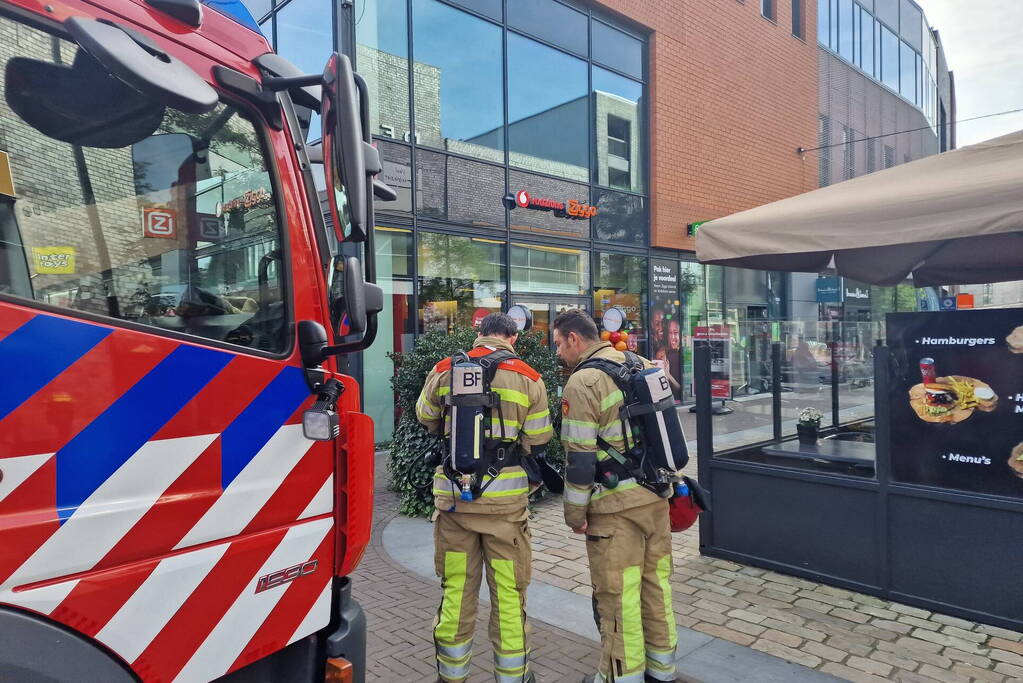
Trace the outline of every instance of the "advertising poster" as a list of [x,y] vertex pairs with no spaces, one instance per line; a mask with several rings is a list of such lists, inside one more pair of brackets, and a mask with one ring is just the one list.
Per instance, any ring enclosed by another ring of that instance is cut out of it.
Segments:
[[[731,399],[731,378],[730,329],[729,325],[716,324],[714,325],[694,327],[693,341],[705,340],[709,342],[711,361],[711,398]],[[692,392],[696,393],[695,386]]]
[[887,315],[888,340],[896,370],[890,393],[891,449],[894,479],[901,481],[990,494],[1023,497],[1023,309],[999,309],[954,312],[897,313]]
[[678,290],[679,276],[679,261],[651,259],[652,279],[650,327],[650,345],[651,361],[666,361],[668,371],[675,380],[681,383],[682,340],[682,308]]

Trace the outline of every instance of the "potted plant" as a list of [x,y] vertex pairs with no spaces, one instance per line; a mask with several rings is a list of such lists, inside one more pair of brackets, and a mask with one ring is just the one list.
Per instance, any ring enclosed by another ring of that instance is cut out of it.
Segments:
[[798,417],[797,432],[800,443],[813,445],[817,443],[821,421],[823,416],[819,410],[813,407],[807,407],[800,411]]

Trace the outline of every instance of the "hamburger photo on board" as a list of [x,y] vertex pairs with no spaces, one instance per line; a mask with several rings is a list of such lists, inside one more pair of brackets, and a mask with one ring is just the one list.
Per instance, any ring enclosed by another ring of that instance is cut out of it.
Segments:
[[998,397],[990,385],[979,379],[957,375],[937,376],[934,359],[930,358],[920,358],[920,367],[922,382],[913,386],[908,392],[910,404],[914,411],[921,420],[932,423],[959,423],[971,417],[975,411],[992,412],[997,407]]

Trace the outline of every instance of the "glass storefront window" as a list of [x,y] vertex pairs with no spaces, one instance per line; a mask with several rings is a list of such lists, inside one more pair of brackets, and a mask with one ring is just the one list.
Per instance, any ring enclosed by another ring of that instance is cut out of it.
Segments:
[[631,255],[594,252],[593,296],[594,300],[593,314],[599,328],[604,311],[617,306],[625,312],[626,320],[623,330],[631,337],[630,342],[636,346],[639,353],[645,353],[647,333],[645,315],[647,303],[647,258]]
[[373,135],[407,141],[411,139],[409,108],[407,12],[407,0],[364,0],[356,9],[356,67],[367,83],[370,95],[370,130]]
[[682,378],[680,382],[683,389],[683,400],[691,400],[693,396],[693,336],[695,328],[707,325],[707,291],[704,266],[698,263],[684,261],[680,262],[679,287],[682,300],[683,317],[684,323],[682,327]]
[[413,5],[413,33],[415,100],[415,133],[419,144],[503,163],[503,127],[502,40],[500,27],[434,0],[417,0]]
[[[587,72],[584,61],[511,32],[508,36],[509,149],[511,165],[585,182],[589,177]],[[557,74],[557,87],[549,87],[551,74]]]
[[377,226],[376,230],[377,280],[384,293],[384,308],[378,315],[378,342],[363,352],[363,369],[364,411],[374,419],[376,442],[389,441],[397,418],[393,391],[389,382],[395,370],[387,354],[392,351],[407,351],[413,347],[414,325],[411,313],[413,260],[413,236],[410,230]]
[[596,159],[593,181],[601,185],[637,192],[643,192],[644,161],[643,156],[644,138],[643,85],[598,67],[592,67],[594,110],[594,124]]
[[900,19],[900,36],[911,45],[914,49],[919,50],[923,48],[922,32],[923,26],[923,17],[921,11],[908,0],[901,0]]
[[547,246],[512,243],[510,256],[512,291],[518,293],[540,293],[577,296],[586,294],[589,281],[588,251]]
[[644,51],[642,42],[636,38],[598,21],[593,21],[591,25],[592,43],[592,59],[616,70],[637,78],[643,78]]
[[597,214],[591,219],[593,231],[593,239],[597,240],[642,245],[647,244],[647,227],[649,223],[648,203],[644,197],[594,188],[593,197],[593,204],[597,209]]
[[[334,50],[334,39],[333,34],[334,18],[331,0],[304,0],[300,2],[292,2],[277,12],[276,19],[276,52],[286,58],[307,74],[322,73],[327,58]],[[313,112],[307,138],[319,139],[321,127],[318,112]]]
[[471,327],[473,316],[501,310],[505,286],[504,241],[464,237],[440,233],[420,232],[418,254],[419,310],[420,332],[425,333],[434,330],[450,332],[456,327]]
[[554,0],[515,0],[508,17],[508,25],[512,27],[540,38],[549,43],[560,46],[583,56],[587,55],[587,41],[586,34],[587,16]]
[[510,214],[511,230],[550,236],[585,239],[589,237],[591,219],[568,215],[567,208],[572,201],[588,206],[587,202],[589,190],[587,186],[513,170],[509,174],[509,189],[511,194],[518,199],[527,199],[531,202],[528,208],[516,204]]
[[505,211],[500,199],[504,194],[504,169],[489,164],[443,154],[420,150],[417,155],[418,170],[417,181],[417,212],[420,217],[476,226],[503,229],[505,225]]

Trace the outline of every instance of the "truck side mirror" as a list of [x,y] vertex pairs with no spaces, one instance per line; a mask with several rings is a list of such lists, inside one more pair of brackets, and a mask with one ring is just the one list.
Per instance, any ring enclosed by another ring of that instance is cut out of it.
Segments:
[[340,241],[364,242],[373,225],[367,225],[367,206],[373,201],[366,191],[369,183],[365,153],[363,148],[364,134],[358,89],[348,57],[333,53],[324,70],[321,110],[324,168],[329,208],[336,235]]

